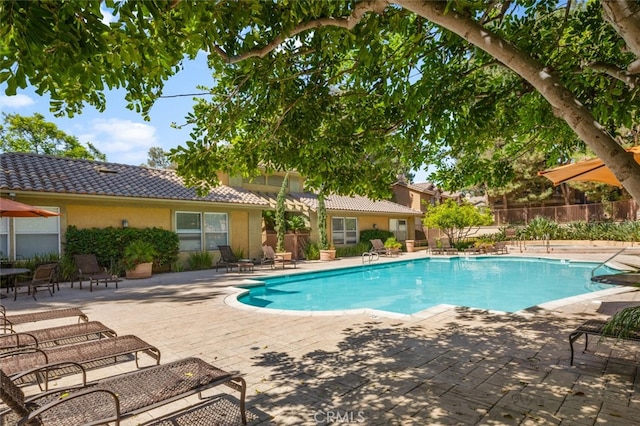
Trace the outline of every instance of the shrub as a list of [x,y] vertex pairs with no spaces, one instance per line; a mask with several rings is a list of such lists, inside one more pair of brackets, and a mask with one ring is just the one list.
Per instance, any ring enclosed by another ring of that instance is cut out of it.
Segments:
[[320,258],[320,251],[318,243],[313,241],[308,241],[303,247],[303,253],[305,257],[305,259],[310,260],[319,260]]
[[213,264],[213,258],[211,253],[206,251],[201,252],[196,252],[190,253],[187,262],[188,268],[191,270],[199,270],[210,269]]
[[345,246],[336,248],[336,257],[342,257],[340,258],[349,257],[361,256],[365,252],[369,252],[371,244],[367,241],[365,242],[359,242],[358,244],[350,246]]
[[386,241],[386,239],[390,237],[394,237],[394,235],[391,231],[376,229],[361,230],[359,242],[366,242],[368,246],[367,249],[371,248],[370,244],[370,240],[375,239],[379,239],[382,241]]

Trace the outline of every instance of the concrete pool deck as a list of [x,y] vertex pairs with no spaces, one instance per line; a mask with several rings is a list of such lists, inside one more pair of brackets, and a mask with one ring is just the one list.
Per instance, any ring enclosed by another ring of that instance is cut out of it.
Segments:
[[[255,273],[217,272],[213,270],[160,274],[144,280],[124,280],[115,291],[113,284],[98,287],[92,293],[61,283],[61,290],[52,297],[40,291],[37,302],[25,294],[0,300],[10,313],[78,306],[93,320],[102,322],[120,335],[133,334],[160,348],[163,363],[189,356],[197,356],[225,370],[241,373],[247,382],[247,405],[254,425],[307,425],[341,423],[376,425],[475,424],[542,424],[587,425],[604,423],[618,425],[640,424],[640,380],[637,343],[592,340],[588,353],[581,353],[583,339],[578,341],[574,366],[569,366],[568,334],[585,319],[606,318],[626,305],[640,305],[640,293],[635,287],[621,287],[616,294],[608,291],[557,301],[515,315],[443,306],[428,314],[398,318],[367,313],[313,316],[275,314],[233,307],[224,302],[234,290],[228,287],[256,276],[281,274],[284,270],[256,269]],[[605,250],[599,253],[523,253],[530,256],[602,262],[611,255]],[[192,397],[123,422],[128,426],[143,423],[198,401]],[[360,258],[323,262],[300,262],[296,270],[287,267],[284,273],[362,264]],[[89,380],[135,369],[135,363],[127,362],[88,371]],[[394,261],[426,256],[422,251],[380,261]],[[213,401],[190,413],[196,415],[221,402]],[[19,331],[42,327],[43,322],[20,326]],[[46,324],[70,323],[70,318]],[[26,391],[34,394],[36,387],[26,387]],[[229,388],[232,403],[237,395]],[[227,394],[227,388],[213,389]]]

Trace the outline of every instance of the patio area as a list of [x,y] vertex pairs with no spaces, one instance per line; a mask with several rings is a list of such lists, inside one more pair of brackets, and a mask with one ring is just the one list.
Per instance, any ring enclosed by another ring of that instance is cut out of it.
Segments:
[[[339,423],[355,423],[371,425],[482,424],[541,424],[590,425],[603,423],[615,425],[640,424],[640,384],[638,344],[591,341],[588,353],[582,353],[583,339],[578,340],[575,365],[569,366],[569,333],[585,319],[606,318],[623,306],[640,304],[640,292],[634,287],[621,287],[616,294],[589,294],[516,315],[457,308],[435,309],[429,313],[401,319],[368,314],[324,316],[299,316],[257,312],[229,306],[224,300],[233,292],[228,286],[261,275],[290,274],[317,269],[361,264],[360,258],[323,262],[299,262],[297,269],[274,270],[257,268],[253,274],[209,270],[155,275],[145,280],[123,280],[116,291],[113,286],[81,290],[63,282],[53,298],[42,292],[36,301],[27,296],[1,300],[9,313],[79,306],[91,320],[102,322],[120,335],[133,334],[159,348],[163,363],[190,356],[197,356],[227,371],[241,373],[247,382],[247,404],[251,425],[309,425]],[[197,402],[196,396],[125,421],[126,426],[144,423]],[[219,406],[234,406],[236,394],[229,389],[229,398],[206,403],[187,414],[205,418]],[[523,255],[602,261],[610,257],[609,253],[565,253],[532,253]],[[128,362],[88,371],[89,380],[135,369],[135,363]],[[425,256],[423,251],[380,261],[396,261]],[[19,326],[20,331],[44,326],[44,322]],[[73,322],[68,319],[48,322],[47,326]],[[223,424],[240,424],[233,415]],[[190,424],[187,416],[180,422],[162,424]],[[63,378],[56,383],[61,386],[69,379]],[[227,392],[221,386],[212,392]],[[36,386],[24,389],[35,393]]]

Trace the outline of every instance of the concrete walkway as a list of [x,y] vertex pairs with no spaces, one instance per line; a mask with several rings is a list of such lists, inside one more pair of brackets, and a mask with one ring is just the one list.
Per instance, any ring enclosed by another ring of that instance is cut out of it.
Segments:
[[[100,287],[91,293],[63,282],[53,297],[40,292],[37,302],[25,295],[0,300],[10,313],[78,306],[93,320],[101,321],[122,335],[134,334],[160,348],[163,363],[194,355],[226,370],[242,373],[248,384],[247,401],[253,424],[268,425],[364,424],[368,425],[497,424],[627,425],[640,423],[640,376],[638,372],[638,346],[634,344],[592,341],[587,354],[578,349],[574,367],[569,366],[568,334],[586,318],[606,318],[625,305],[640,305],[640,292],[631,287],[564,300],[516,315],[457,308],[435,309],[431,313],[400,318],[368,314],[309,316],[270,314],[231,306],[224,301],[233,291],[228,286],[263,274],[271,276],[283,271],[256,268],[255,274],[206,271],[160,274],[144,280],[123,280],[119,289]],[[193,397],[126,421],[127,425],[140,424],[198,401]],[[300,262],[297,270],[287,268],[285,274],[362,263],[359,258],[339,260],[332,263]],[[135,363],[127,362],[89,371],[89,380],[135,369]],[[555,257],[602,261],[610,255],[603,253],[532,254],[538,257]],[[229,388],[230,399],[205,404],[187,415],[207,417],[207,411],[238,396]],[[419,252],[384,261],[404,260],[425,255]],[[43,323],[24,325],[20,330],[42,327]],[[186,416],[182,422],[164,424],[194,424]],[[26,392],[36,392],[35,387],[26,387]],[[60,320],[47,326],[71,321]]]

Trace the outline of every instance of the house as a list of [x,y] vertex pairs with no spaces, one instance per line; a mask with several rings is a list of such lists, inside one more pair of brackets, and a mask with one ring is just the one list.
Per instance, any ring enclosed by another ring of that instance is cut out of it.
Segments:
[[420,217],[415,217],[414,228],[416,231],[415,239],[424,241],[426,233],[422,225],[422,217],[428,206],[437,204],[448,198],[459,199],[459,195],[444,192],[434,184],[429,182],[417,183],[410,183],[403,178],[393,185],[393,201],[398,204],[405,206],[423,213]]
[[[261,245],[267,241],[262,212],[274,209],[276,197],[284,179],[284,173],[266,174],[250,179],[222,174],[217,175],[222,184],[205,196],[199,196],[194,189],[187,188],[180,177],[172,170],[25,153],[0,153],[0,196],[6,197],[61,213],[60,217],[44,218],[0,218],[0,257],[28,258],[36,254],[63,253],[66,227],[73,225],[79,229],[97,227],[156,227],[174,231],[179,235],[181,257],[186,257],[190,252],[215,251],[218,245],[229,245],[244,252],[246,257],[257,258],[261,256]],[[373,228],[390,229],[401,239],[412,238],[414,234],[414,220],[421,212],[387,201],[373,201],[363,197],[330,196],[326,197],[329,238],[337,246],[358,242],[360,231]],[[317,241],[317,199],[315,195],[304,191],[304,179],[296,173],[290,173],[287,211],[305,216],[312,229],[310,238]]]

